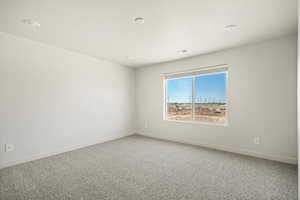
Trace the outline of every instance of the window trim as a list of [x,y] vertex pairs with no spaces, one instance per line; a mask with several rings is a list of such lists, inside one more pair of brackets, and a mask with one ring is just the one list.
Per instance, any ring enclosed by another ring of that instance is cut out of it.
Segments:
[[[229,73],[229,69],[227,65],[219,65],[215,67],[220,67],[218,66],[226,67],[226,70],[217,72],[210,72],[204,73],[197,75],[190,75],[184,76],[185,72],[177,72],[183,74],[182,76],[173,78],[169,78],[163,77],[163,121],[172,122],[182,123],[193,124],[209,125],[218,126],[222,126],[226,127],[228,126],[228,122],[229,102],[229,95],[228,90],[229,86],[228,85]],[[199,120],[195,120],[195,107],[194,103],[195,99],[194,97],[195,93],[195,77],[204,76],[208,74],[219,74],[221,73],[226,73],[226,78],[225,82],[226,84],[225,88],[226,92],[226,107],[225,118],[225,122],[222,123],[214,122],[203,121]],[[182,78],[193,78],[192,83],[192,116],[193,120],[171,120],[167,118],[167,103],[166,99],[168,84],[168,80],[180,79]],[[192,72],[203,71],[207,71],[216,68],[208,67],[207,68],[203,68],[195,70],[189,70],[188,73]]]

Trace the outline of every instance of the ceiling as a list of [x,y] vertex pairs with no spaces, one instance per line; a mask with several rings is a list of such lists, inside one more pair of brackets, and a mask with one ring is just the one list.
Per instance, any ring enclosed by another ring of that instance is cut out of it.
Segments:
[[[241,45],[278,37],[297,32],[297,0],[0,0],[0,31],[28,38],[37,41],[118,63],[127,66],[138,67],[156,63],[174,60],[206,53]],[[24,19],[36,20],[42,26],[38,27],[27,25],[21,22]],[[133,21],[137,17],[143,17],[146,21],[142,24],[138,24]],[[234,24],[238,26],[230,31],[224,30],[224,26]],[[187,53],[177,53],[182,49],[187,49]]]

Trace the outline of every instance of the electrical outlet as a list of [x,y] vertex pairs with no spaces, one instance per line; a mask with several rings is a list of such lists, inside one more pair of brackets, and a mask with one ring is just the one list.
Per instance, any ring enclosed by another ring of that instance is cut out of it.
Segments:
[[260,137],[254,137],[253,139],[253,143],[257,145],[261,144],[260,143]]
[[14,150],[14,145],[12,144],[5,144],[5,152],[15,151]]

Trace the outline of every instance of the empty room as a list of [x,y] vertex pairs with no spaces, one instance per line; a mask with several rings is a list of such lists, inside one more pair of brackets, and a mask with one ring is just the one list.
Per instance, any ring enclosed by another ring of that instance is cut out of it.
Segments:
[[300,67],[298,68],[298,0],[149,0],[0,0],[0,200],[298,200],[298,143],[300,100],[296,97],[300,92]]

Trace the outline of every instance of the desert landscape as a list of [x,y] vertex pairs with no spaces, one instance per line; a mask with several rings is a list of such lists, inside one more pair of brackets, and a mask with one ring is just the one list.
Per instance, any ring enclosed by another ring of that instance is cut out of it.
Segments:
[[[226,110],[226,104],[224,103],[195,103],[195,120],[204,121],[208,122],[223,123],[225,122]],[[193,120],[192,108],[192,104],[190,103],[168,103],[167,106],[167,119],[170,120]]]

